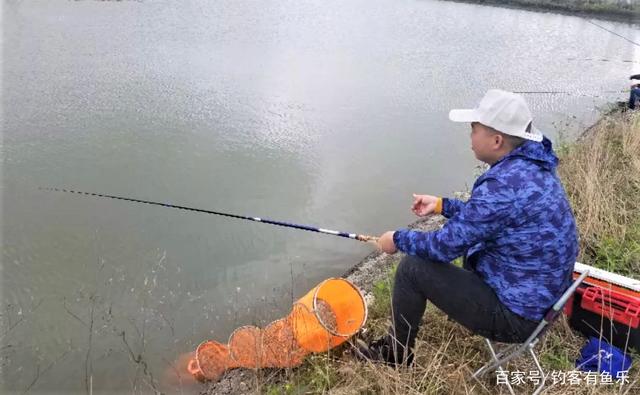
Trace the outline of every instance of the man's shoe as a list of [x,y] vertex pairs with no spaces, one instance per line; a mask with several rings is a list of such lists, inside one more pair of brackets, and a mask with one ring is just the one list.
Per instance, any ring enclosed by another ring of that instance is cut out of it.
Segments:
[[[369,344],[360,339],[356,339],[356,357],[360,359],[375,362],[381,362],[391,366],[395,366],[403,364],[411,365],[413,358],[413,353],[409,354],[408,358],[404,359],[404,347],[400,346],[397,346],[395,352],[392,344],[390,344],[388,337],[383,337],[383,338],[376,340]],[[400,358],[396,358],[397,355]]]

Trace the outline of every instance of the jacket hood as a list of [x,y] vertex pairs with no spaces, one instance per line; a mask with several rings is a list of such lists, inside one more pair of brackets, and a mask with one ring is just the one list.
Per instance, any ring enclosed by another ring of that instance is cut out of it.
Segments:
[[538,165],[546,170],[552,171],[558,166],[558,159],[553,150],[551,141],[545,136],[541,142],[528,141],[513,150],[501,159],[495,164],[508,160],[516,158],[523,158],[534,162]]

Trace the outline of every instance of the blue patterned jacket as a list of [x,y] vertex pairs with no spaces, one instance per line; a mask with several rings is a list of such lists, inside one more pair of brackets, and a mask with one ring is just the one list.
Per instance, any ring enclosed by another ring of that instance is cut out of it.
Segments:
[[442,214],[449,219],[439,231],[426,232],[404,229],[395,232],[393,239],[396,246],[400,251],[434,261],[447,263],[465,254],[475,266],[476,272],[495,292],[500,301],[513,312],[525,318],[538,321],[561,295],[571,283],[572,270],[578,253],[578,245],[575,221],[563,188],[555,172],[558,160],[553,151],[551,142],[545,137],[541,144],[529,140],[502,158],[475,181],[470,199],[466,202],[454,199],[443,199]]

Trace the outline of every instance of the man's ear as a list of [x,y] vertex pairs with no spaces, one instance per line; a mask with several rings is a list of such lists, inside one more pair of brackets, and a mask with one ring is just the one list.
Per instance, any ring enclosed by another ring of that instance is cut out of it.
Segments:
[[493,136],[494,140],[494,145],[496,149],[500,149],[503,146],[504,142],[504,137],[497,133]]

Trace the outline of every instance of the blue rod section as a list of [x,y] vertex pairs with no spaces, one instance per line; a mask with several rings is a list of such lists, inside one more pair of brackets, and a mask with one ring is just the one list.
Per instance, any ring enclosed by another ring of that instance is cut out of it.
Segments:
[[39,187],[40,190],[61,192],[72,193],[82,195],[100,197],[120,200],[147,204],[209,214],[217,215],[263,223],[308,231],[333,235],[341,237],[353,239],[365,242],[377,240],[377,237],[337,231],[304,225],[266,219],[258,217],[252,217],[214,211],[195,208],[151,201],[131,198],[113,195],[102,194],[57,188],[45,188]]

